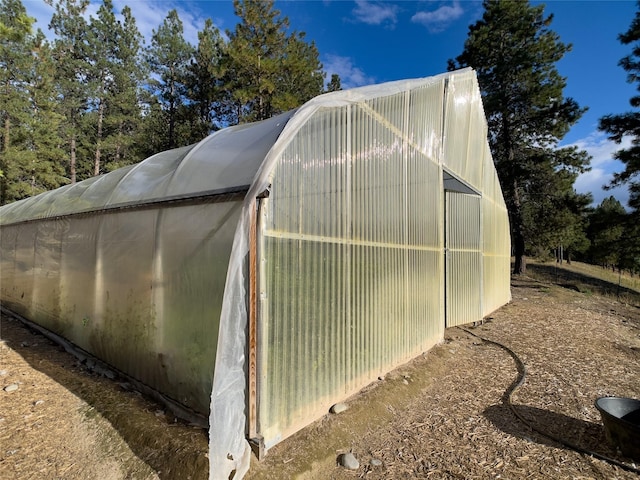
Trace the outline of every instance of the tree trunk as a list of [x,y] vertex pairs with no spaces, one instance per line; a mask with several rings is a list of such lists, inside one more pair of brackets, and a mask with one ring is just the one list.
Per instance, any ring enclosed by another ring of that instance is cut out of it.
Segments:
[[514,210],[512,218],[513,226],[512,224],[514,239],[513,237],[515,261],[513,273],[517,275],[526,273],[525,243],[524,228],[522,216],[520,199],[518,191],[518,185],[517,180],[513,180],[513,202]]
[[121,156],[122,142],[123,134],[123,123],[124,122],[120,121],[118,127],[118,133],[115,151],[115,161],[116,165],[119,165],[120,160]]
[[70,143],[70,183],[76,183],[76,140],[75,135],[72,135]]
[[169,115],[169,129],[168,136],[169,134],[168,145],[169,149],[174,148],[175,144],[175,137],[176,107],[175,90],[176,90],[174,81],[171,79],[170,86],[170,92]]
[[525,241],[523,236],[520,227],[520,229],[514,230],[514,250],[515,260],[513,273],[517,275],[526,273]]
[[101,143],[103,122],[104,112],[104,103],[101,98],[98,111],[97,139],[96,142],[96,148],[94,160],[94,176],[98,176],[100,174],[101,152]]

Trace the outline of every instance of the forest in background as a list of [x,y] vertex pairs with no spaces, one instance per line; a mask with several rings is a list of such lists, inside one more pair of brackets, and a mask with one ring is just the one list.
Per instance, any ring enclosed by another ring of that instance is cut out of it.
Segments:
[[335,77],[325,87],[325,77],[314,42],[306,42],[304,33],[289,29],[289,24],[269,2],[235,2],[235,12],[241,20],[233,31],[227,31],[228,42],[209,18],[198,33],[198,45],[192,45],[184,39],[183,25],[176,10],[171,10],[157,28],[146,46],[128,6],[115,13],[112,0],[104,0],[96,15],[87,17],[88,0],[47,0],[55,9],[49,25],[56,38],[49,42],[41,30],[33,31],[33,23],[20,0],[0,0],[0,74],[2,135],[0,168],[3,176],[0,192],[0,205],[139,162],[157,152],[195,143],[219,128],[240,123],[261,120],[294,108],[329,89],[340,89],[339,78]]
[[[233,1],[238,24],[224,34],[207,18],[194,46],[184,39],[182,23],[176,10],[170,11],[145,45],[128,6],[116,13],[112,0],[103,0],[95,16],[87,16],[88,0],[44,0],[55,8],[49,27],[55,38],[49,41],[29,17],[21,0],[0,0],[0,205],[133,164],[161,151],[195,143],[218,129],[235,124],[261,120],[292,109],[323,92],[341,89],[338,75],[327,80],[315,43],[290,26],[271,1]],[[640,112],[614,113],[601,119],[600,128],[618,143],[627,135],[633,138],[632,147],[615,154],[627,167],[614,178],[613,185],[628,184],[631,194],[629,212],[612,196],[593,209],[590,195],[578,194],[573,186],[578,175],[590,168],[588,154],[573,147],[559,147],[559,143],[586,109],[562,94],[568,80],[559,74],[555,65],[570,49],[551,28],[553,17],[544,15],[544,5],[531,6],[527,0],[484,0],[484,16],[470,27],[462,54],[449,62],[449,69],[472,66],[478,75],[489,128],[489,141],[510,216],[516,273],[526,272],[525,256],[571,258],[634,272],[640,270],[639,183],[636,176],[640,170]],[[628,72],[630,82],[640,84],[640,14],[635,15],[628,32],[621,33],[620,41],[633,49],[619,64]],[[629,100],[633,108],[640,106],[640,96]]]

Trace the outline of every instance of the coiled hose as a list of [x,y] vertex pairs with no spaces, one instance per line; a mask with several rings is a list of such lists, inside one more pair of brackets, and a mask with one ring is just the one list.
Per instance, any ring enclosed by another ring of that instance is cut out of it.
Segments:
[[601,454],[586,449],[576,445],[566,440],[541,430],[532,425],[520,414],[512,403],[512,396],[524,383],[526,376],[526,366],[513,350],[506,346],[498,342],[487,339],[461,327],[456,327],[461,330],[478,339],[486,343],[494,345],[506,351],[515,360],[518,371],[518,379],[509,388],[505,394],[506,402],[513,414],[523,423],[532,430],[539,434],[571,449],[579,453],[591,456],[609,463],[636,474],[640,474],[640,469]]

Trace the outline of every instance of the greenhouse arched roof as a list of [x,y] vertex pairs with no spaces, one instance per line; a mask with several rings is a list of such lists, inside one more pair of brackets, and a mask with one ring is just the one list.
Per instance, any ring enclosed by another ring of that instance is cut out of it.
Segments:
[[7,205],[3,209],[0,225],[96,211],[139,206],[199,197],[234,193],[243,194],[247,192],[266,155],[295,111],[293,110],[261,122],[234,126],[214,133],[196,144],[165,151],[154,155],[137,164],[95,177]]

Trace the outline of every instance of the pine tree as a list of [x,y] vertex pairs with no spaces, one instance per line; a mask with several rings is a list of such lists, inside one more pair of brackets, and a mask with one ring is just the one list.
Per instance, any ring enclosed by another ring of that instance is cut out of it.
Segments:
[[39,30],[35,36],[31,33],[32,20],[28,17],[21,2],[14,0],[0,1],[0,88],[2,101],[0,110],[3,120],[3,133],[0,153],[0,205],[56,188],[65,183],[64,172],[62,165],[63,151],[59,148],[58,127],[63,118],[55,111],[57,94],[53,78],[53,63],[49,46]]
[[266,119],[274,115],[273,99],[283,55],[283,47],[286,42],[286,30],[290,24],[287,18],[280,18],[280,11],[273,9],[273,1],[246,1],[234,0],[235,13],[242,20],[236,26],[234,32],[227,32],[229,39],[229,60],[226,70],[228,81],[227,87],[232,93],[237,104],[238,121],[253,121]]
[[46,40],[42,31],[38,31],[32,43],[35,61],[34,74],[29,86],[29,94],[31,101],[31,111],[29,127],[30,131],[30,138],[25,147],[30,153],[32,157],[32,165],[37,165],[33,170],[32,182],[31,187],[39,192],[51,190],[68,183],[65,173],[64,162],[66,158],[66,152],[62,149],[59,135],[60,125],[64,122],[64,118],[58,111],[58,101],[55,77],[56,66],[53,58],[51,46]]
[[588,220],[589,224],[587,230],[587,234],[591,243],[588,253],[589,262],[605,267],[612,266],[619,266],[621,258],[621,242],[625,228],[625,223],[627,214],[624,208],[620,202],[612,196],[610,196],[602,201],[589,216]]
[[[106,157],[105,170],[110,171],[143,160],[146,156],[137,154],[134,144],[141,130],[143,121],[141,107],[141,85],[148,72],[141,57],[143,39],[137,27],[136,22],[129,7],[125,6],[121,11],[122,21],[118,21],[119,31],[115,63],[113,67],[113,81],[106,113],[105,122],[108,134],[104,141],[104,148]],[[144,143],[145,139],[139,139],[137,143]]]
[[[509,212],[515,258],[514,273],[524,273],[526,269],[525,255],[530,239],[526,233],[533,231],[523,210],[535,208],[536,186],[530,179],[543,175],[549,183],[560,170],[575,175],[586,170],[589,160],[587,154],[574,148],[558,148],[558,143],[584,112],[573,99],[562,96],[567,81],[558,73],[555,64],[570,50],[549,27],[553,16],[543,16],[544,6],[530,6],[526,0],[485,0],[483,4],[485,10],[482,19],[469,27],[469,34],[462,54],[449,63],[449,69],[471,65],[477,72],[489,128],[489,141]],[[564,193],[571,193],[568,187]]]
[[[621,114],[604,116],[600,119],[599,128],[608,134],[609,139],[619,144],[625,136],[632,137],[632,144],[629,148],[619,150],[614,154],[614,158],[619,160],[625,164],[625,171],[615,174],[610,186],[629,184],[630,198],[629,205],[634,209],[636,213],[640,215],[640,180],[638,176],[640,172],[640,110],[640,95],[635,95],[630,100],[630,105],[634,110]],[[620,42],[625,45],[632,45],[632,52],[620,60],[619,64],[628,74],[627,78],[629,83],[636,83],[636,89],[640,92],[640,1],[636,14],[628,30],[619,36]]]
[[314,42],[306,43],[304,32],[294,32],[287,38],[280,76],[274,97],[273,104],[277,112],[282,112],[290,110],[301,105],[310,99],[323,93],[325,75],[323,71],[323,67],[319,60],[319,53]]
[[248,1],[234,0],[235,13],[241,20],[233,32],[227,32],[229,37],[228,54],[225,70],[227,81],[227,89],[233,94],[235,113],[238,122],[262,120],[296,107],[323,91],[324,75],[315,44],[304,42],[305,33],[295,32],[288,35],[289,20],[273,8],[273,1]]
[[[24,7],[19,0],[1,0],[0,5],[0,117],[2,128],[2,136],[0,140],[0,153],[3,157],[0,161],[0,176],[6,175],[7,166],[7,150],[11,147],[12,139],[12,130],[22,124],[28,112],[28,93],[26,89],[26,81],[33,65],[33,61],[28,44],[32,25],[35,20],[28,16]],[[6,203],[6,182],[2,181],[0,195],[2,203]]]
[[338,74],[332,74],[331,77],[329,84],[327,86],[327,92],[332,92],[342,90],[341,84],[341,80]]
[[[54,42],[53,55],[56,66],[56,77],[60,94],[60,110],[65,119],[62,133],[67,144],[69,159],[69,178],[71,183],[76,183],[77,163],[77,149],[82,140],[81,136],[83,115],[86,110],[89,96],[87,79],[89,75],[89,63],[87,53],[87,36],[88,28],[84,15],[89,4],[89,0],[59,0],[55,5],[55,12],[52,17],[49,27],[53,30],[57,37]],[[45,0],[49,5],[53,5],[53,0]]]
[[185,98],[187,90],[186,81],[187,72],[194,52],[193,46],[183,39],[183,25],[176,10],[170,11],[158,29],[153,31],[151,45],[146,52],[147,59],[152,73],[157,75],[158,79],[152,78],[149,83],[150,88],[161,102],[166,120],[166,130],[154,133],[165,139],[163,143],[163,149],[169,149],[190,143],[188,139],[179,139],[177,133],[180,121],[179,115],[184,112]]
[[122,13],[123,20],[117,20],[111,0],[104,0],[96,18],[91,17],[88,37],[90,65],[89,74],[89,82],[91,97],[91,110],[86,116],[87,137],[90,141],[88,145],[88,150],[93,158],[92,175],[97,175],[132,162],[122,159],[128,149],[122,147],[132,142],[141,118],[139,103],[139,89],[145,70],[140,67],[140,53],[142,38],[137,28],[129,7],[124,7]]
[[100,174],[104,123],[105,113],[110,92],[113,88],[114,74],[118,32],[118,26],[113,8],[112,0],[103,0],[103,4],[98,9],[97,18],[91,17],[88,34],[88,45],[90,52],[89,84],[92,104],[91,109],[94,113],[95,120],[91,122],[91,126],[95,125],[95,134],[92,139],[94,147],[93,177]]
[[199,42],[189,69],[187,78],[188,96],[192,112],[190,116],[192,125],[190,129],[190,141],[195,142],[207,136],[212,130],[216,130],[222,127],[223,123],[217,120],[225,118],[225,96],[222,64],[226,46],[219,31],[213,24],[212,19],[206,19],[203,30],[198,33]]

